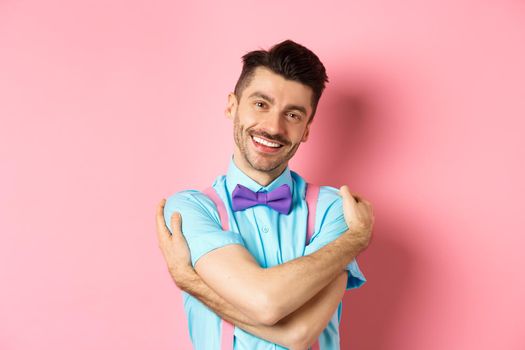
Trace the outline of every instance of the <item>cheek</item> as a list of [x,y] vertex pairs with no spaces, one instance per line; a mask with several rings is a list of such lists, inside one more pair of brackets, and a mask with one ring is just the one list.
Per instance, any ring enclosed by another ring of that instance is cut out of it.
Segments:
[[242,106],[239,106],[238,112],[240,117],[244,122],[249,123],[253,123],[257,120],[259,111],[258,111],[254,108],[252,106],[243,104]]
[[249,129],[257,125],[257,119],[253,112],[250,113],[248,110],[248,112],[238,111],[240,112],[238,115],[239,119],[239,123],[242,129],[245,130]]
[[304,129],[299,129],[291,131],[290,136],[290,140],[295,144],[297,144],[301,142],[303,138],[304,133],[305,133]]

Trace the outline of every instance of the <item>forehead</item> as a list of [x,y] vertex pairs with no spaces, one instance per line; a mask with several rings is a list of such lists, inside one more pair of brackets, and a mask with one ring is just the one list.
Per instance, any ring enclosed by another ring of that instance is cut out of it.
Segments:
[[293,104],[302,105],[306,108],[310,107],[312,100],[313,93],[312,89],[308,86],[296,81],[286,79],[282,76],[264,67],[257,67],[254,72],[252,77],[242,93],[242,98],[246,98],[254,92],[261,92],[275,99],[277,103],[281,102],[287,104]]

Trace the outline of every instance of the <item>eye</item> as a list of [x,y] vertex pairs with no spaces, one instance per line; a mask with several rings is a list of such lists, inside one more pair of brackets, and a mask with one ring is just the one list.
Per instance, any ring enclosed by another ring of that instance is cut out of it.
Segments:
[[256,107],[260,108],[264,108],[266,104],[264,104],[266,103],[261,101],[257,101],[254,103]]
[[286,114],[293,119],[301,119],[301,115],[290,112]]

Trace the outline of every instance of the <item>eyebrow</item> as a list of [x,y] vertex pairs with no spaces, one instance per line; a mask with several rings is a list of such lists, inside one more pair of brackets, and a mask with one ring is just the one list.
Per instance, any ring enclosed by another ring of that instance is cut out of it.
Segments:
[[[253,93],[247,98],[257,97],[261,98],[265,100],[266,100],[272,104],[274,104],[275,100],[271,97],[261,92],[257,91]],[[296,110],[301,111],[304,115],[308,115],[305,107],[298,105],[292,105],[288,104],[290,105],[285,106],[285,109],[292,110]]]

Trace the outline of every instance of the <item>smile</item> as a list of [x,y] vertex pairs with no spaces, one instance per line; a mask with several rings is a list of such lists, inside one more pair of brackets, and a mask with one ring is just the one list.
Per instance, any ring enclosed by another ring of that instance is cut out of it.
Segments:
[[279,149],[284,145],[278,144],[280,143],[271,142],[257,136],[252,136],[252,141],[255,147],[260,151],[264,153],[275,153],[279,151]]

